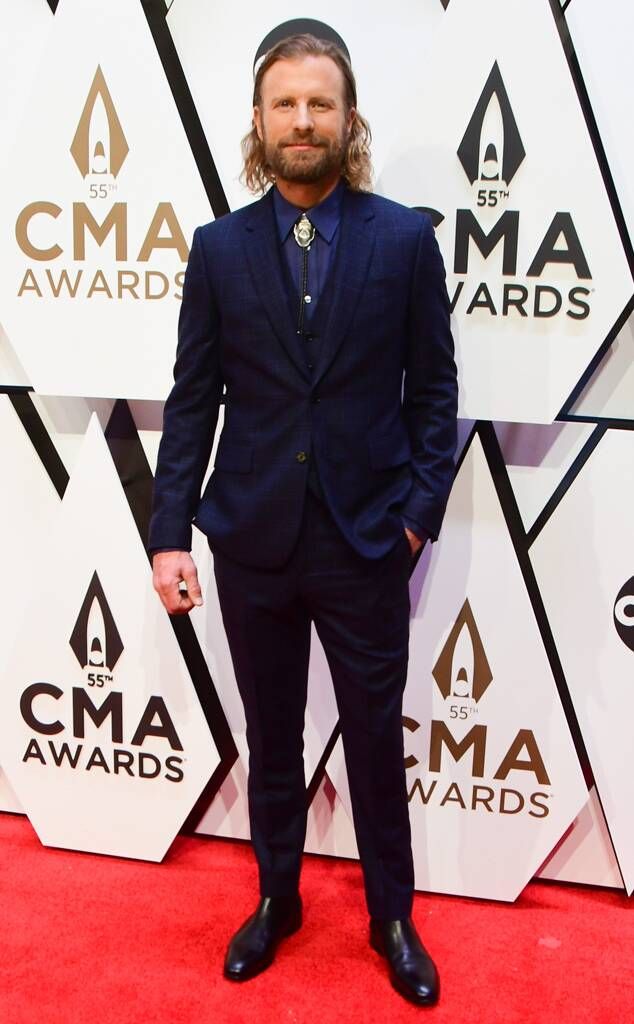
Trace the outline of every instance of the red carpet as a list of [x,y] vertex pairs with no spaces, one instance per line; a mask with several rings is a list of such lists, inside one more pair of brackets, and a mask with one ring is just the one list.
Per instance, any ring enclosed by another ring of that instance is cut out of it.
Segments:
[[533,882],[515,905],[424,895],[416,896],[414,916],[424,940],[439,966],[442,980],[441,1002],[434,1010],[409,1006],[390,988],[383,963],[369,947],[359,868],[355,863],[307,856],[301,885],[305,904],[305,927],[282,945],[274,965],[264,974],[242,985],[223,980],[221,968],[226,942],[257,901],[256,875],[249,845],[224,840],[178,837],[163,865],[43,848],[25,817],[0,813],[1,957],[0,1024],[146,1024],[317,1024],[433,1020],[435,1024],[580,1024],[627,1024],[634,1014],[634,906],[620,893]]

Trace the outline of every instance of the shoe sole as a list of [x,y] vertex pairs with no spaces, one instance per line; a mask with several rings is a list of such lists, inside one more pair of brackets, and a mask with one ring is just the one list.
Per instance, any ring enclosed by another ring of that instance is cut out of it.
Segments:
[[259,962],[251,968],[238,973],[227,972],[226,968],[223,972],[224,977],[228,980],[237,982],[246,981],[258,975],[268,968],[273,962],[278,948],[283,939],[290,937],[300,929],[303,923],[301,915],[297,918],[292,919],[281,933],[270,954],[263,960]]

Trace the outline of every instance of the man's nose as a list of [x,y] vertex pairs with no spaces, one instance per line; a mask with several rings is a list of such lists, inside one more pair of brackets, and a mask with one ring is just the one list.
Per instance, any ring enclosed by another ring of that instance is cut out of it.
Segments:
[[314,124],[312,116],[312,113],[308,104],[300,102],[296,104],[295,111],[294,126],[296,130],[306,131],[312,129]]

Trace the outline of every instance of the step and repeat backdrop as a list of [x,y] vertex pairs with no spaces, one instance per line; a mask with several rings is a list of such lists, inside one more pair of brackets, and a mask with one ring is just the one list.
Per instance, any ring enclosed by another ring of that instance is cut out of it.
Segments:
[[[249,129],[253,68],[259,54],[283,35],[306,30],[338,40],[348,49],[358,78],[360,109],[372,124],[375,191],[431,214],[446,265],[461,386],[460,452],[443,532],[411,574],[411,655],[403,722],[417,888],[513,901],[535,875],[634,890],[634,515],[634,202],[630,113],[634,11],[624,0],[397,0],[359,5],[325,0],[300,12],[287,0],[234,5],[196,0],[1,0],[0,177],[0,520],[5,584],[0,590],[0,809],[26,814],[44,845],[159,861],[180,829],[248,839],[245,725],[217,603],[209,550],[200,533],[193,542],[207,602],[187,619],[170,621],[154,594],[144,545],[164,401],[170,387],[184,272],[194,228],[252,200],[240,183],[240,138]],[[310,802],[307,851],[357,857],[337,711],[322,650],[314,637],[305,736],[306,780]]]

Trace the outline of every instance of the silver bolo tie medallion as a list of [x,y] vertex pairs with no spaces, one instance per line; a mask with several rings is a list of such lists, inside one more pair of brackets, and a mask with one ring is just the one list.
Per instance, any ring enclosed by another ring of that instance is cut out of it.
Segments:
[[293,230],[294,236],[297,243],[302,249],[308,248],[314,239],[315,235],[315,228],[304,213],[299,220],[294,224]]

